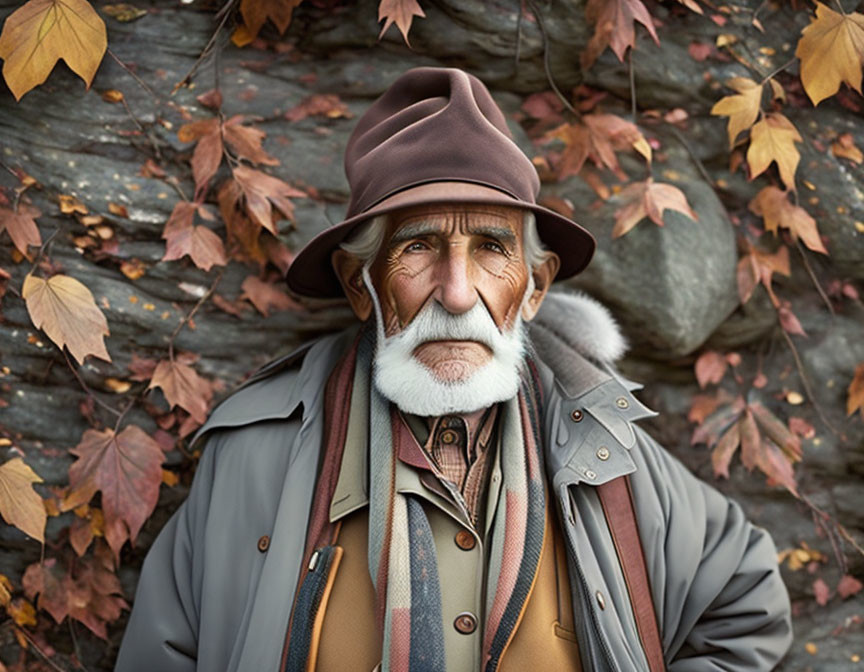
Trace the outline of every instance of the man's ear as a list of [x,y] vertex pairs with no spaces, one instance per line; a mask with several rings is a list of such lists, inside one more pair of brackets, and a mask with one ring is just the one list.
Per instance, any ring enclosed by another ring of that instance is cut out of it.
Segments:
[[555,252],[548,251],[546,257],[543,262],[533,270],[532,274],[534,281],[534,290],[522,308],[522,315],[524,320],[529,321],[533,319],[537,313],[560,267],[560,258]]
[[331,263],[354,313],[361,321],[365,321],[370,316],[372,309],[372,303],[371,298],[363,281],[362,274],[363,262],[356,256],[338,247],[331,255]]

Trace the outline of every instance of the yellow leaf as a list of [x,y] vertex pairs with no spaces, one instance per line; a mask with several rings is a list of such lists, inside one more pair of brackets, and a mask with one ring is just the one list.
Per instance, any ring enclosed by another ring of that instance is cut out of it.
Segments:
[[769,81],[772,91],[772,99],[778,99],[785,103],[787,99],[785,91],[782,85],[773,78],[770,78]]
[[7,17],[0,38],[0,58],[4,58],[3,75],[16,100],[20,100],[23,95],[46,80],[59,59],[63,59],[72,71],[83,79],[88,90],[107,48],[107,36],[104,22],[86,0],[31,0]]
[[803,142],[802,138],[793,124],[784,115],[777,113],[769,113],[751,128],[751,141],[747,153],[747,160],[751,171],[751,180],[766,170],[773,160],[777,162],[781,178],[788,189],[795,190],[795,174],[800,157],[794,141]]
[[11,599],[11,592],[14,590],[11,582],[4,574],[0,574],[0,606],[8,606]]
[[32,483],[44,481],[19,456],[0,465],[0,513],[6,522],[17,527],[31,537],[44,544],[44,530],[47,517],[42,498],[32,487]]
[[776,235],[779,226],[788,229],[794,239],[801,238],[802,242],[810,249],[827,255],[828,253],[821,240],[815,219],[806,211],[802,208],[793,204],[788,200],[787,193],[774,186],[769,186],[762,189],[749,204],[749,209],[756,214],[764,218],[766,231],[772,232]]
[[849,159],[857,164],[861,164],[864,159],[864,155],[861,151],[855,144],[851,133],[842,133],[831,146],[832,154],[837,157]]
[[80,365],[89,353],[107,361],[112,361],[105,347],[103,336],[110,334],[106,318],[96,304],[90,290],[78,280],[69,276],[57,274],[47,280],[28,274],[25,278],[22,291],[30,317],[36,327],[42,329],[61,350],[65,345]]
[[35,609],[30,602],[23,598],[18,598],[9,604],[6,608],[7,613],[11,616],[16,624],[20,627],[37,625],[36,614]]
[[728,129],[730,148],[734,147],[735,140],[740,132],[747,130],[753,125],[759,114],[762,92],[762,86],[747,78],[737,77],[728,82],[728,86],[739,92],[738,94],[724,97],[713,106],[711,111],[711,115],[725,116],[729,117]]
[[795,54],[801,61],[800,73],[802,84],[814,105],[835,94],[843,81],[861,94],[862,73],[861,61],[864,56],[864,15],[856,12],[845,14],[838,13],[817,1],[816,17],[802,32]]

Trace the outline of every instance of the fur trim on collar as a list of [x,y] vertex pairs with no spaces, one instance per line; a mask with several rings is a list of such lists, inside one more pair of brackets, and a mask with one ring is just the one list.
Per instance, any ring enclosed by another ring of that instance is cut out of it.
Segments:
[[529,331],[534,325],[553,332],[570,347],[585,356],[596,361],[610,363],[620,358],[627,349],[628,345],[616,321],[607,307],[583,292],[577,291],[551,291],[547,294],[541,307],[534,319],[528,323]]

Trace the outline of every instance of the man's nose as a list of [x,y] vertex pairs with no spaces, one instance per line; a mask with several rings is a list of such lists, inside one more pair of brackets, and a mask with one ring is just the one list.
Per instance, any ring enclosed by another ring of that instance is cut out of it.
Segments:
[[437,300],[449,312],[453,314],[462,314],[473,308],[479,298],[474,281],[466,251],[463,246],[452,246],[447,254],[438,262],[442,265],[438,274]]

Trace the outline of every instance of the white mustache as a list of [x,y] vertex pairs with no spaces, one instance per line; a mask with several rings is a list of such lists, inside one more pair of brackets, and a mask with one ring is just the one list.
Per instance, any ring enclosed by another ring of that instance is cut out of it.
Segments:
[[398,334],[386,340],[398,344],[416,347],[428,342],[445,340],[474,341],[484,344],[494,351],[505,337],[498,328],[485,305],[479,299],[470,311],[460,314],[449,313],[438,301],[433,301],[421,310],[409,324]]

